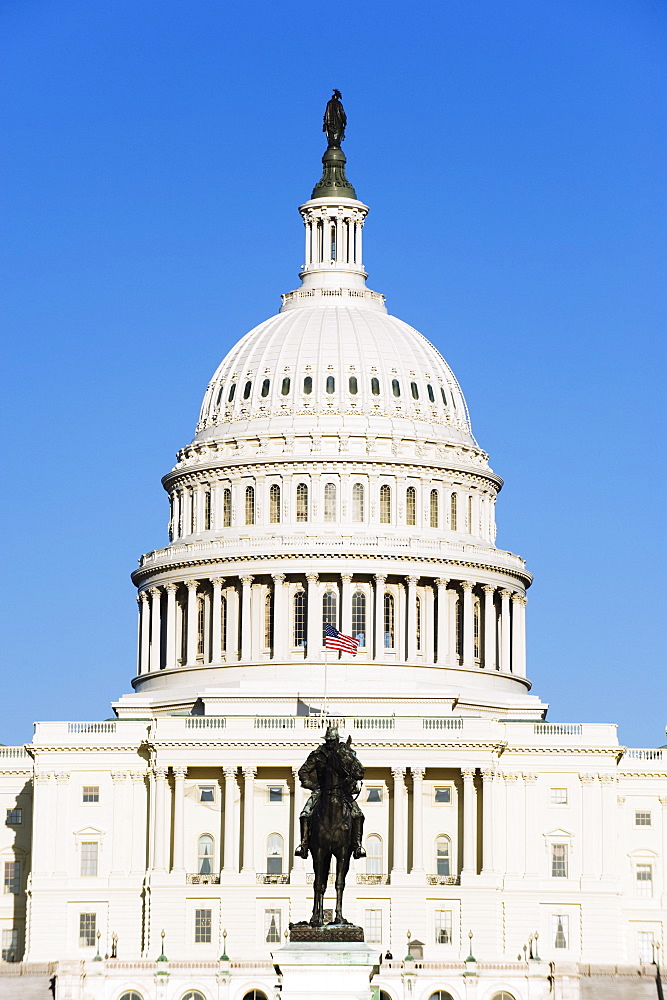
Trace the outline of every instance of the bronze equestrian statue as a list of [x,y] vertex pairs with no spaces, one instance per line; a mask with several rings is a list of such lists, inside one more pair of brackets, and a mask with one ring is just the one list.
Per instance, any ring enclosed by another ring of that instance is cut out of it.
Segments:
[[324,744],[311,752],[298,774],[302,786],[309,789],[312,793],[301,814],[301,841],[294,853],[304,858],[311,852],[314,869],[314,905],[310,925],[318,928],[324,924],[323,904],[332,858],[336,857],[336,908],[333,924],[350,924],[343,918],[342,907],[343,890],[351,856],[358,858],[367,856],[362,845],[364,816],[356,801],[364,774],[364,769],[351,746],[351,737],[344,743],[340,742],[336,726],[328,726]]

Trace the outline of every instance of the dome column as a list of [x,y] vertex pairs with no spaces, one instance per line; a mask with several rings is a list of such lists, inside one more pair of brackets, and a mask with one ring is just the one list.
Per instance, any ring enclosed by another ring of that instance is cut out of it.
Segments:
[[341,613],[340,620],[342,633],[346,635],[352,635],[352,608],[351,604],[352,574],[342,574],[341,577],[342,584],[341,589]]
[[159,671],[161,663],[161,588],[157,587],[153,587],[149,591],[151,599],[151,629],[150,652],[150,672]]
[[494,599],[495,588],[490,585],[484,585],[482,588],[484,595],[484,648],[483,665],[488,670],[496,669],[496,635],[497,627],[495,606]]
[[191,580],[186,582],[187,592],[186,635],[186,659],[188,665],[195,665],[197,657],[198,623],[197,592],[199,584],[196,580]]
[[463,593],[463,649],[462,666],[465,668],[473,668],[474,664],[474,631],[473,582],[466,580],[462,580],[461,585]]
[[139,603],[140,615],[140,644],[139,673],[145,673],[149,671],[150,635],[150,631],[148,595],[145,591],[140,591],[137,598]]
[[525,633],[525,615],[526,599],[524,595],[519,593],[513,593],[511,598],[512,606],[512,670],[517,676],[526,677]]
[[310,572],[307,576],[307,639],[306,656],[309,661],[321,660],[320,649],[322,642],[320,635],[321,627],[321,603],[319,599],[318,574]]
[[[407,661],[412,665],[416,663],[417,649],[417,619],[416,612],[417,588],[418,578],[413,576],[406,577],[407,589]],[[423,607],[422,609],[422,620],[423,618]],[[422,632],[423,630],[423,619],[422,621]]]
[[375,588],[375,605],[374,603],[375,619],[375,653],[374,660],[379,661],[383,660],[384,648],[384,602],[386,575],[379,574],[374,576]]
[[225,582],[224,578],[217,577],[211,579],[212,593],[211,626],[212,633],[211,654],[212,663],[219,663],[222,659],[222,588]]
[[510,605],[511,591],[502,588],[500,591],[501,602],[500,641],[500,668],[502,672],[509,673],[511,669],[511,641],[510,618]]
[[226,590],[227,617],[226,638],[226,662],[237,662],[239,653],[238,644],[239,622],[239,599],[237,585],[230,585]]
[[251,609],[252,589],[253,575],[246,575],[241,578],[242,586],[241,611],[241,662],[250,662],[252,655],[252,622]]
[[448,595],[447,587],[449,582],[448,578],[437,578],[436,582],[437,586],[437,661],[440,666],[445,666],[449,661],[449,618]]
[[274,590],[273,595],[273,627],[274,639],[273,660],[287,660],[287,633],[289,620],[287,596],[287,590],[285,583],[285,574],[274,574],[272,577]]
[[176,584],[172,583],[166,585],[165,589],[167,597],[166,622],[166,669],[173,669],[176,665],[176,593],[178,588]]

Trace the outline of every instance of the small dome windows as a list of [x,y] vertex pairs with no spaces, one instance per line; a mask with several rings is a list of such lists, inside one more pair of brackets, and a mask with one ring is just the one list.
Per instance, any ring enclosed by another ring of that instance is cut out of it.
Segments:
[[335,390],[335,377],[331,375],[326,378],[326,392],[329,394],[333,394]]
[[356,376],[350,376],[349,381],[349,390],[350,394],[355,395],[358,393],[358,384]]
[[435,397],[433,388],[431,384],[427,384],[427,391],[429,400],[431,403],[435,403]]
[[224,389],[224,386],[220,386],[220,387],[217,394],[215,405],[216,408],[219,407],[222,397]]
[[303,390],[304,394],[312,394],[312,386],[313,382],[311,376],[306,376],[304,379]]
[[270,379],[264,379],[262,385],[261,396],[265,398],[269,394],[270,384]]
[[290,391],[291,381],[289,377],[284,377],[282,381],[281,394],[286,397]]
[[252,388],[252,381],[248,380],[245,384],[243,395],[243,400],[247,400],[250,396]]
[[417,383],[413,381],[411,384],[411,392],[413,399],[418,400],[419,398],[419,393]]
[[230,388],[228,398],[228,402],[232,402],[234,398],[236,386],[236,383],[232,383],[231,387]]
[[400,385],[399,381],[396,379],[392,379],[392,391],[394,396],[398,398],[401,394]]
[[441,392],[443,403],[446,407],[448,406],[448,402],[445,389],[444,386],[441,386]]
[[373,395],[377,396],[380,394],[380,390],[379,381],[377,377],[373,377],[371,380],[371,391]]

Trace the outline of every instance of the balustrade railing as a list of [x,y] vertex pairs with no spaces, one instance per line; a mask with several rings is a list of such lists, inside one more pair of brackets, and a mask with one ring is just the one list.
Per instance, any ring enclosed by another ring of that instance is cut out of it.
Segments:
[[197,885],[216,885],[220,884],[220,873],[201,874],[197,873],[186,873],[186,884]]
[[430,885],[460,885],[460,875],[450,875],[452,876],[428,874],[427,877],[427,883]]
[[625,750],[622,759],[650,761],[661,761],[667,758],[667,753],[662,749],[658,748],[654,749],[650,748],[644,749],[631,748]]
[[582,736],[583,728],[581,724],[539,722],[534,724],[533,730],[535,735],[568,736]]
[[289,874],[281,874],[257,873],[256,880],[258,884],[275,885],[289,884]]
[[254,726],[257,729],[295,729],[295,717],[287,717],[255,717]]
[[423,718],[422,721],[423,728],[429,730],[463,730],[463,719],[457,718],[437,718]]
[[101,722],[80,722],[68,723],[67,728],[68,734],[111,734],[116,732],[117,723],[114,721],[103,721]]

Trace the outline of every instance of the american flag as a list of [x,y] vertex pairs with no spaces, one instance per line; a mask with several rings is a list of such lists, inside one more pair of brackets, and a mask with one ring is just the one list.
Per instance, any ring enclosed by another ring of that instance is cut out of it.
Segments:
[[339,650],[356,655],[359,640],[341,633],[332,624],[326,623],[325,628],[325,648]]

